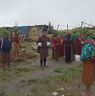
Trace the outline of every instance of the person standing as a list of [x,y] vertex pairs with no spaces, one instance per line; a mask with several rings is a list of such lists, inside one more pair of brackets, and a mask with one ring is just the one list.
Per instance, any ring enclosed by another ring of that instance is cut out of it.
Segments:
[[65,53],[65,62],[70,63],[72,62],[72,39],[71,34],[67,34],[65,38],[64,46],[65,48],[64,47]]
[[[83,70],[82,70],[82,82],[86,86],[87,94],[90,94],[90,89],[92,84],[93,84],[93,81],[94,81],[94,63],[92,62],[92,59],[95,56],[95,48],[92,43],[89,43],[93,41],[89,41],[89,42],[88,41],[87,42],[86,41],[83,43],[83,47],[82,47],[81,60],[82,60],[82,66],[83,66]],[[95,62],[95,61],[94,62]]]
[[40,55],[40,63],[41,69],[45,69],[43,68],[48,67],[46,63],[47,63],[48,51],[48,46],[50,46],[50,40],[48,36],[47,35],[47,31],[45,30],[42,31],[42,35],[43,36],[39,37],[38,41],[37,41]]
[[1,47],[0,45],[1,49],[1,53],[2,61],[2,65],[3,69],[6,69],[6,64],[9,69],[10,67],[11,55],[10,57],[11,45],[12,45],[11,41],[8,36],[8,33],[4,32],[2,40],[0,41],[1,43]]
[[59,61],[60,55],[60,40],[58,36],[56,35],[54,35],[52,39],[52,58],[57,61],[58,59]]
[[15,61],[17,58],[18,60],[19,54],[20,42],[20,37],[18,32],[16,31],[15,31],[12,38],[13,44],[13,53]]
[[63,57],[64,55],[64,40],[63,36],[60,36],[60,56]]
[[73,54],[76,55],[81,55],[82,45],[81,41],[81,37],[79,35],[76,40],[73,42],[73,47],[72,45],[73,49]]

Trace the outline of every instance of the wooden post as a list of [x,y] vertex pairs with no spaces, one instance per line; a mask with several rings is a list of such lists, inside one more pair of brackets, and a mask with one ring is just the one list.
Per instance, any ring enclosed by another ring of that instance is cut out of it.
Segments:
[[83,24],[84,22],[82,20],[81,24],[81,28],[83,28]]
[[58,29],[60,25],[58,25],[57,29],[58,31]]
[[68,23],[67,25],[67,32],[68,30]]

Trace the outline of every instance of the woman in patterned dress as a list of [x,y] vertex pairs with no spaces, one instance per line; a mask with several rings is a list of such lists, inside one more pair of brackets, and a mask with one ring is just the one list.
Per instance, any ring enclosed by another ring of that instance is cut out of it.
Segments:
[[87,92],[90,92],[90,88],[93,83],[94,79],[94,62],[93,64],[92,59],[95,55],[95,49],[93,45],[89,43],[85,42],[87,43],[84,43],[82,50],[81,57],[81,59],[83,63],[82,62],[83,67],[82,74],[82,83],[86,86]]

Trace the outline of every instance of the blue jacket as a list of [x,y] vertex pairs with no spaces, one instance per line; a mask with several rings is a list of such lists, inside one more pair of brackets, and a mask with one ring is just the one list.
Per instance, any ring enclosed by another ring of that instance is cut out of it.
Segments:
[[[9,53],[11,49],[12,42],[8,39],[2,39],[4,40],[0,40],[0,46],[1,52],[5,53]],[[3,42],[3,46],[2,44]],[[2,48],[1,49],[1,47],[2,47]]]

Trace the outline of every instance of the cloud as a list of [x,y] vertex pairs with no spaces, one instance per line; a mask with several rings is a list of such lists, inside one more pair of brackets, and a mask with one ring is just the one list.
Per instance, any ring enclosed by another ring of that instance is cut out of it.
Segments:
[[0,25],[14,25],[14,22],[18,22],[21,25],[27,25],[44,24],[48,24],[49,20],[54,26],[58,26],[56,25],[60,24],[64,26],[67,24],[71,25],[71,26],[75,25],[79,25],[82,20],[83,20],[89,23],[95,24],[95,12],[94,14],[95,5],[94,7],[95,1],[93,0],[0,0]]

